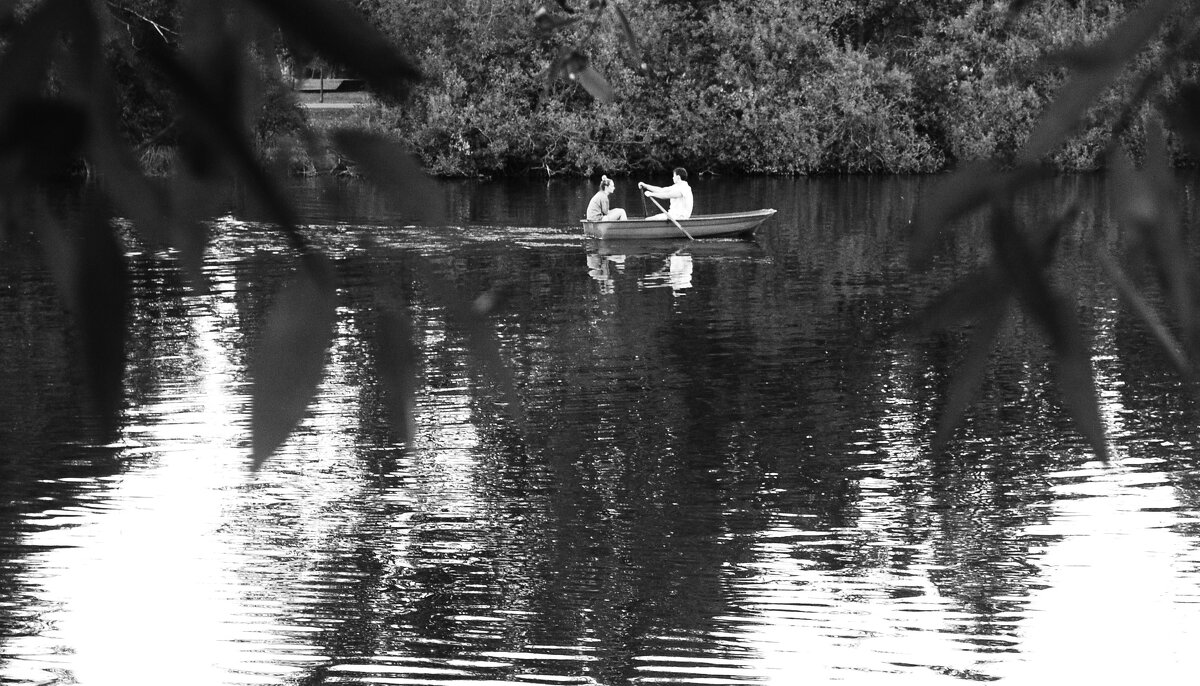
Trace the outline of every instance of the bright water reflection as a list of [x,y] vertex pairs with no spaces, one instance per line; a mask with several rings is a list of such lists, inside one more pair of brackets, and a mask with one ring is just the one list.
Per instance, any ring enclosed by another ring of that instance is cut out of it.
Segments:
[[[768,204],[781,210],[757,241],[597,245],[575,235],[575,216],[590,192],[584,185],[449,185],[447,227],[413,227],[391,213],[386,198],[358,187],[299,189],[313,238],[335,256],[342,285],[338,336],[317,402],[301,430],[259,474],[245,472],[249,418],[244,355],[289,264],[278,238],[247,211],[220,221],[210,262],[211,294],[188,295],[167,261],[135,252],[138,297],[129,391],[135,402],[116,441],[95,446],[62,355],[70,346],[45,273],[11,254],[1,265],[0,330],[10,362],[0,369],[5,491],[0,514],[0,683],[160,684],[743,683],[944,683],[981,680],[1174,683],[1200,669],[1195,651],[1200,611],[1194,404],[1176,392],[1165,366],[1083,261],[1071,275],[1095,341],[1105,413],[1118,459],[1105,465],[1090,458],[1057,407],[1046,356],[1023,322],[1002,339],[983,397],[948,455],[930,456],[925,449],[956,352],[956,336],[913,342],[888,333],[912,308],[978,256],[968,241],[931,276],[912,276],[905,267],[905,226],[921,182],[865,180],[702,182],[707,212]],[[424,255],[469,293],[505,283],[511,296],[496,329],[516,373],[528,420],[523,429],[500,406],[436,304],[405,276],[414,254]],[[372,314],[380,292],[411,296],[425,354],[418,441],[405,451],[387,427],[373,370]],[[1073,179],[1053,191],[1103,197],[1095,179]],[[1066,260],[1083,252],[1069,240]]]

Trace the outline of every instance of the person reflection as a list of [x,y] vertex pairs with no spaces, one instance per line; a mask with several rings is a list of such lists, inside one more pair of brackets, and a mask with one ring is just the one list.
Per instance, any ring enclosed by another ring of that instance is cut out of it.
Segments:
[[625,255],[602,255],[598,253],[588,252],[587,257],[588,274],[595,280],[600,283],[602,293],[608,294],[614,292],[614,278],[612,272],[613,267],[618,271],[624,270]]
[[670,287],[675,295],[681,295],[680,291],[686,290],[692,286],[692,279],[693,263],[691,254],[672,253],[664,262],[661,268],[643,277],[642,282],[643,287],[649,288]]

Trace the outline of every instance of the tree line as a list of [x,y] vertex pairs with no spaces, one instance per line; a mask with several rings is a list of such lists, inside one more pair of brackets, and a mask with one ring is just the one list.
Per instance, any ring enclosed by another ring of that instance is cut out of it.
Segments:
[[[337,122],[385,135],[413,149],[430,172],[439,176],[581,175],[634,173],[683,165],[698,172],[732,174],[920,173],[944,170],[980,158],[1010,162],[1067,75],[1072,49],[1100,40],[1139,3],[1128,0],[1019,0],[1010,4],[982,0],[483,0],[344,0],[415,62],[423,77],[408,99],[376,102]],[[172,149],[170,92],[152,66],[138,64],[138,50],[114,51],[126,131],[149,152]],[[338,155],[296,143],[309,124],[322,130],[322,120],[307,121],[282,82],[267,80],[266,100],[254,129],[258,145],[299,169],[338,168]],[[1043,161],[1063,171],[1101,168],[1114,116],[1128,96],[1138,69],[1153,63],[1163,49],[1157,40],[1097,105],[1077,134]],[[175,0],[121,0],[123,20],[174,32],[182,16]],[[317,54],[280,40],[274,46],[289,69],[300,70]],[[592,75],[612,97],[598,99],[581,77]],[[1132,146],[1140,146],[1141,120],[1128,127]]]
[[[462,176],[622,174],[682,165],[701,173],[740,174],[910,173],[940,171],[976,159],[1011,161],[1067,74],[1069,51],[1102,38],[1138,4],[1124,0],[1046,0],[1020,3],[1020,10],[989,0],[671,0],[531,2],[527,0],[358,0],[357,6],[379,29],[414,56],[426,77],[408,102],[362,110],[356,122],[409,144],[435,175]],[[1134,83],[1129,75],[1099,102],[1076,136],[1044,160],[1063,171],[1100,168],[1113,118]],[[613,92],[610,99],[595,97],[580,79],[552,78],[573,60],[584,60]],[[1128,66],[1130,76],[1154,60],[1158,43]],[[1141,136],[1140,121],[1129,128],[1135,147]],[[538,32],[534,15],[555,30]]]

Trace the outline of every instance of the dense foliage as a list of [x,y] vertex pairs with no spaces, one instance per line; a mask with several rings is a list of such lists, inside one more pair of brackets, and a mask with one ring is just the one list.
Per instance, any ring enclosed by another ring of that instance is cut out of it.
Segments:
[[[530,0],[416,0],[402,3],[360,0],[357,5],[396,43],[410,47],[427,77],[408,104],[362,112],[360,123],[410,142],[433,172],[446,175],[566,174],[623,173],[684,165],[698,172],[790,174],[928,172],[979,159],[1011,160],[1066,74],[1046,58],[1102,37],[1135,3],[1119,0],[1048,0],[1026,3],[1019,14],[991,0],[740,0],[603,2],[545,3],[557,29],[535,35]],[[1113,108],[1128,87],[1117,87],[1085,128],[1047,160],[1067,170],[1099,167]],[[546,78],[553,62],[572,47],[611,84],[612,99],[590,97],[579,80]],[[624,17],[635,28],[632,42],[621,28]]]

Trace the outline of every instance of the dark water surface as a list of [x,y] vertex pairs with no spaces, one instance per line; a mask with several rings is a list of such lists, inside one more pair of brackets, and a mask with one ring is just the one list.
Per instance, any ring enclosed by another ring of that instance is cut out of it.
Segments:
[[[317,402],[299,431],[261,472],[250,475],[247,351],[290,264],[283,240],[251,211],[238,209],[216,223],[207,266],[213,292],[189,296],[172,261],[132,247],[136,300],[126,414],[119,438],[98,446],[78,385],[73,343],[46,272],[15,250],[0,256],[0,684],[230,684],[927,684],[1001,680],[1011,683],[1179,683],[1200,673],[1200,494],[1194,401],[1179,391],[1161,356],[1098,278],[1081,231],[1064,241],[1062,287],[1078,290],[1081,316],[1092,336],[1103,411],[1115,459],[1098,462],[1071,429],[1054,388],[1051,362],[1032,326],[1016,319],[997,346],[982,395],[945,455],[927,449],[964,336],[905,338],[893,332],[907,315],[983,256],[975,241],[961,240],[930,274],[907,269],[908,221],[926,181],[915,179],[697,180],[698,213],[771,206],[780,210],[753,242],[596,245],[580,238],[577,220],[593,189],[580,183],[450,184],[427,204],[450,217],[435,227],[398,214],[392,199],[355,184],[301,183],[296,189],[310,237],[334,257],[341,285],[337,337]],[[411,295],[423,357],[416,440],[407,451],[387,426],[370,335],[381,293]],[[508,289],[494,329],[515,375],[526,424],[515,422],[437,303],[412,276],[419,263],[431,264],[468,294]],[[1102,179],[1064,178],[1028,202],[1032,208],[1076,195],[1086,201],[1082,228],[1109,224]],[[641,215],[640,201],[624,182],[613,199]]]

